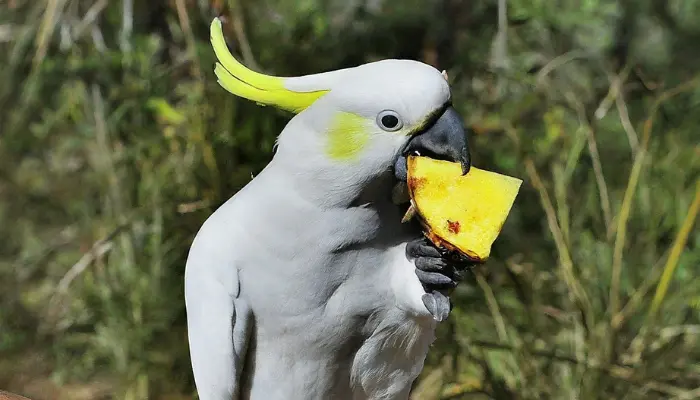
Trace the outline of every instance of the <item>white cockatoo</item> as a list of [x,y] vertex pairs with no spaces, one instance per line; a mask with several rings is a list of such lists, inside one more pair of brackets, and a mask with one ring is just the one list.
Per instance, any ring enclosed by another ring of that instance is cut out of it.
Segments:
[[461,118],[451,104],[451,92],[445,75],[429,65],[417,61],[389,59],[325,73],[287,78],[270,76],[251,71],[233,58],[224,40],[219,18],[211,24],[211,39],[218,61],[214,70],[221,86],[231,93],[263,105],[272,105],[295,114],[279,135],[275,155],[263,171],[214,212],[201,227],[192,244],[186,264],[185,293],[191,361],[200,400],[280,400],[407,399],[413,382],[421,371],[438,322],[447,318],[451,306],[445,291],[457,285],[461,269],[424,238],[418,225],[400,222],[406,205],[398,205],[391,193],[406,180],[406,156],[412,153],[461,163],[465,175],[470,167],[468,143]]

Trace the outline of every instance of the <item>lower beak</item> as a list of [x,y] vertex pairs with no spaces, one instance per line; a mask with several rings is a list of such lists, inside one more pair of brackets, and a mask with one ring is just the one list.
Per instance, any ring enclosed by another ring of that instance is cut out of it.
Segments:
[[414,135],[408,142],[396,161],[395,166],[395,176],[402,181],[406,181],[407,177],[406,166],[406,156],[413,154],[417,154],[431,158],[460,163],[462,168],[463,176],[469,172],[471,165],[467,135],[460,116],[453,107],[447,107],[435,122],[424,130]]

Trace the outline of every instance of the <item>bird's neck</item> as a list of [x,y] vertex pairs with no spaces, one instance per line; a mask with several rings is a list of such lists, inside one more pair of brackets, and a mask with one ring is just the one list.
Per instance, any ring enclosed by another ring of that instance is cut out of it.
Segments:
[[311,160],[299,159],[292,163],[287,156],[277,153],[265,170],[271,176],[275,176],[276,183],[281,190],[290,190],[302,197],[308,202],[319,208],[348,208],[360,205],[368,205],[385,203],[391,201],[391,190],[394,183],[393,174],[388,170],[382,174],[366,175],[351,166],[335,165],[326,161],[315,162]]

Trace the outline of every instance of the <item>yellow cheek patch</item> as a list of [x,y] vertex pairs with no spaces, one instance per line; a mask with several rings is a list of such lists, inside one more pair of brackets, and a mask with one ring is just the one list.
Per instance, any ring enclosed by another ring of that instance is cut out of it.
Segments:
[[342,112],[338,112],[334,117],[327,134],[326,153],[333,159],[347,161],[358,159],[360,153],[369,141],[370,135],[366,119],[352,113]]
[[272,105],[296,113],[303,111],[320,97],[328,92],[328,90],[322,90],[306,92],[295,92],[285,88],[285,78],[266,75],[250,70],[233,57],[229,51],[223,35],[221,21],[215,17],[210,26],[210,37],[211,43],[218,60],[214,71],[221,86],[232,94],[254,101],[262,105]]

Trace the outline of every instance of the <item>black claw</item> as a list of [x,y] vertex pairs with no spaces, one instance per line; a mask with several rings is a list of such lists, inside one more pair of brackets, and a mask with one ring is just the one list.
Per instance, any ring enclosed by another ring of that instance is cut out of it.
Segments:
[[443,257],[439,250],[435,247],[425,238],[421,238],[408,243],[406,247],[406,251],[407,255],[411,258],[419,258],[424,257],[439,258]]
[[426,272],[416,268],[415,272],[421,282],[425,286],[431,286],[437,288],[451,288],[456,286],[456,282],[455,282],[449,277],[443,274],[434,272]]
[[452,306],[448,296],[439,290],[455,288],[459,282],[463,280],[473,263],[463,257],[458,257],[436,247],[426,238],[421,238],[408,243],[406,247],[406,254],[408,258],[413,260],[416,268],[415,272],[424,289],[427,293],[422,296],[423,303],[436,321],[441,322],[448,318]]
[[438,321],[444,321],[449,315],[451,308],[450,299],[442,293],[437,291],[433,292],[433,296],[436,300],[438,306],[437,308],[439,312],[440,318]]
[[441,322],[445,320],[449,315],[451,308],[450,302],[448,297],[439,292],[435,291],[436,292],[427,293],[422,296],[423,303],[436,321]]
[[423,304],[424,304],[427,309],[436,320],[438,316],[437,302],[435,298],[433,297],[432,293],[425,293],[422,297]]
[[417,268],[422,271],[431,272],[443,271],[447,268],[447,263],[440,258],[421,257],[416,259],[414,263]]

